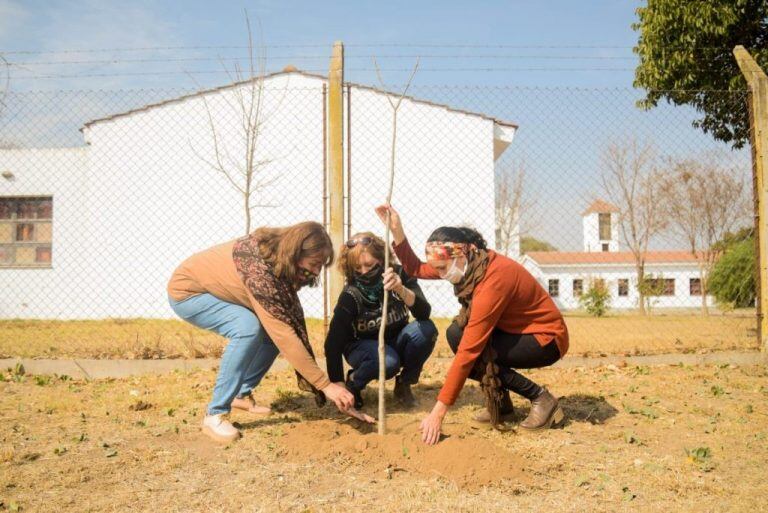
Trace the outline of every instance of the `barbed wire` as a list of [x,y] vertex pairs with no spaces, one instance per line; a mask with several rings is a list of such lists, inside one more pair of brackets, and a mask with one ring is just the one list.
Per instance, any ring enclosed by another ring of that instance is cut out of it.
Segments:
[[[413,59],[417,58],[426,59],[492,59],[496,60],[515,59],[574,60],[637,60],[636,57],[602,56],[544,55],[494,55],[428,54],[378,55],[351,55],[347,54],[344,59]],[[79,60],[73,61],[8,61],[13,65],[36,66],[61,65],[125,64],[138,63],[198,62],[238,61],[251,59],[247,56],[222,56],[218,57],[190,57],[168,58],[122,59]],[[267,55],[263,58],[267,60],[290,59],[298,60],[327,59],[331,55],[281,55],[271,56]]]
[[[635,50],[637,46],[615,45],[516,45],[494,44],[446,44],[430,43],[426,44],[408,43],[350,44],[345,43],[344,48],[433,48],[466,49],[566,49],[603,50],[609,49],[620,50]],[[133,52],[181,50],[247,50],[248,46],[236,45],[219,46],[213,45],[194,45],[190,46],[160,46],[80,49],[44,50],[0,50],[4,55],[29,55],[82,54],[116,52]],[[685,52],[704,50],[723,51],[724,47],[714,46],[705,46],[666,45],[654,47],[670,50]],[[263,45],[263,48],[301,49],[314,48],[330,48],[331,44],[273,44],[271,45]]]
[[[87,78],[101,78],[143,76],[201,75],[209,74],[230,74],[231,70],[215,70],[165,71],[155,71],[112,73],[55,74],[47,75],[15,76],[13,80],[40,79],[64,79]],[[422,68],[421,71],[434,72],[524,72],[586,72],[619,71],[634,71],[634,68]],[[375,72],[375,68],[351,68],[347,67],[344,72]],[[408,68],[387,68],[381,70],[387,72],[407,72]],[[302,69],[301,71],[312,73],[326,73],[328,69]],[[276,73],[282,70],[266,70],[267,74]]]

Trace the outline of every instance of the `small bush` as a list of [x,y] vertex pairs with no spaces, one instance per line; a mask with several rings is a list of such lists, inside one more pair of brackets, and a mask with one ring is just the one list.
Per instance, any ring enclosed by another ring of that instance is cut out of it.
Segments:
[[590,281],[589,289],[579,297],[579,302],[586,312],[595,317],[603,317],[608,310],[610,305],[610,292],[604,281],[599,279]]

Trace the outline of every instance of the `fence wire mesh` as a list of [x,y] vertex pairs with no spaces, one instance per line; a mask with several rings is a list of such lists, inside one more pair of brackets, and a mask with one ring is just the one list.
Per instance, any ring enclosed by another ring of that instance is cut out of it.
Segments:
[[[0,353],[10,356],[118,356],[135,357],[216,356],[224,342],[173,319],[164,288],[175,267],[189,255],[264,225],[281,226],[305,220],[328,222],[327,137],[327,88],[323,77],[287,72],[265,80],[201,92],[184,90],[9,92],[0,119]],[[757,347],[754,305],[717,302],[708,285],[728,237],[753,223],[750,149],[734,149],[691,126],[698,115],[687,108],[662,105],[647,112],[636,107],[640,92],[620,89],[547,89],[508,87],[413,86],[399,111],[394,206],[400,211],[411,243],[419,254],[431,230],[442,225],[470,224],[484,235],[490,246],[518,261],[535,276],[565,313],[574,354],[641,353]],[[392,111],[382,89],[350,84],[344,87],[346,233],[383,230],[372,209],[384,200],[389,169]],[[328,314],[325,286],[300,292],[315,346],[322,347],[323,317]],[[448,319],[458,308],[449,285],[422,283],[436,318]],[[721,93],[734,110],[746,110],[746,93]],[[436,354],[449,354],[444,343]]]

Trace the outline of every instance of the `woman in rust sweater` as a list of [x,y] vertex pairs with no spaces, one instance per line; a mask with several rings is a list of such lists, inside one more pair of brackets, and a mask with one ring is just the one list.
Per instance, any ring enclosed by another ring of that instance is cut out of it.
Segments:
[[435,444],[439,439],[442,422],[450,406],[454,404],[467,378],[480,380],[488,411],[479,418],[499,425],[501,415],[513,412],[508,390],[514,392],[531,401],[530,414],[519,426],[531,430],[543,429],[560,422],[564,416],[557,400],[551,393],[515,370],[549,366],[566,354],[568,347],[568,332],[563,318],[550,296],[520,264],[487,248],[484,240],[478,232],[469,228],[443,227],[437,229],[429,237],[426,248],[427,263],[421,262],[408,243],[398,213],[390,206],[380,206],[375,210],[384,223],[389,209],[395,251],[406,273],[420,279],[444,279],[452,283],[461,308],[459,313],[445,334],[455,355],[433,410],[421,423],[422,439],[429,444]]
[[251,393],[269,369],[278,354],[282,353],[296,371],[299,387],[314,393],[318,405],[322,405],[327,395],[342,412],[371,423],[372,418],[360,414],[353,409],[354,397],[344,387],[331,382],[317,364],[310,346],[302,308],[297,293],[302,286],[314,286],[322,269],[333,261],[332,241],[321,225],[314,222],[305,222],[282,228],[259,228],[249,236],[212,247],[188,258],[174,272],[167,288],[171,307],[180,317],[198,327],[210,330],[229,339],[222,358],[212,398],[203,421],[203,432],[217,441],[229,442],[239,437],[240,433],[227,418],[232,407],[255,413],[268,413],[269,409],[256,405]]

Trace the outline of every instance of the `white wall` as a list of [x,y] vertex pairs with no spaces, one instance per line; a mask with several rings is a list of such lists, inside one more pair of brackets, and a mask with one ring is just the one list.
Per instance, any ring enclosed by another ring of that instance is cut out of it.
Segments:
[[583,240],[585,252],[602,252],[602,244],[609,244],[608,252],[619,252],[617,216],[615,213],[611,213],[611,239],[607,240],[600,239],[599,226],[599,214],[595,211],[583,217]]
[[[165,286],[175,267],[188,256],[215,244],[243,236],[245,232],[243,198],[223,175],[206,163],[215,160],[214,142],[206,108],[206,100],[215,121],[222,161],[237,177],[237,165],[245,160],[244,137],[238,100],[233,89],[197,97],[96,124],[86,130],[86,136],[91,145],[91,174],[89,196],[94,216],[88,229],[90,237],[100,241],[91,263],[94,269],[89,287],[100,295],[93,316],[149,317],[174,315],[167,304]],[[262,115],[264,123],[256,154],[257,159],[270,161],[258,171],[260,177],[273,182],[254,198],[254,203],[265,205],[254,208],[251,229],[265,225],[282,226],[305,220],[322,221],[323,144],[322,96],[319,81],[296,75],[278,77],[266,82]],[[316,289],[302,292],[304,303],[311,307],[308,316],[322,315],[322,291]]]
[[[633,266],[615,266],[605,265],[583,266],[548,266],[541,268],[529,259],[525,257],[523,264],[547,291],[549,279],[559,279],[559,297],[553,298],[560,309],[567,310],[580,308],[578,298],[573,296],[573,279],[582,279],[584,292],[588,291],[590,279],[604,279],[611,293],[610,309],[633,309],[638,307],[637,280]],[[651,276],[675,279],[675,296],[660,296],[651,298],[651,308],[696,308],[701,306],[701,297],[689,295],[689,278],[699,278],[698,268],[694,265],[680,265],[646,264],[646,275]],[[629,279],[629,296],[618,297],[618,279]],[[707,300],[709,306],[714,305],[714,299],[708,295]]]
[[88,224],[91,213],[84,199],[88,148],[83,147],[62,149],[18,149],[0,150],[0,173],[10,171],[15,177],[12,181],[0,177],[0,196],[12,196],[29,195],[53,196],[52,264],[50,268],[30,268],[24,269],[0,268],[0,318],[79,317],[86,315],[87,308],[95,303],[93,294],[83,288],[82,284],[88,281],[92,268],[89,263],[91,255],[86,246],[82,227]]
[[[399,109],[395,185],[392,203],[402,216],[406,233],[416,253],[423,259],[425,242],[432,231],[441,225],[471,225],[482,233],[491,249],[495,244],[494,173],[494,123],[490,120],[406,100]],[[383,235],[383,226],[373,211],[374,207],[385,201],[388,184],[392,130],[392,110],[385,96],[374,91],[353,89],[351,100],[351,181],[352,233],[367,230]],[[436,316],[453,316],[458,310],[458,304],[449,283],[440,280],[420,282]]]
[[[0,169],[10,168],[18,177],[15,182],[0,181],[0,195],[54,195],[53,269],[0,270],[0,317],[77,318],[129,317],[173,317],[166,298],[166,284],[177,264],[193,253],[244,234],[243,198],[226,179],[206,162],[214,161],[214,143],[205,103],[214,117],[221,157],[230,169],[244,158],[243,137],[238,99],[233,90],[213,92],[93,124],[82,130],[88,147],[62,150],[5,150],[0,153]],[[472,224],[484,234],[491,248],[494,244],[493,121],[407,100],[400,109],[396,189],[393,201],[402,211],[416,251],[421,254],[428,233],[440,224]],[[259,175],[272,183],[254,198],[252,229],[265,225],[282,226],[305,220],[323,221],[323,100],[321,79],[294,74],[271,78],[265,84],[262,133],[256,157],[267,161]],[[353,230],[384,232],[372,209],[385,198],[390,149],[391,110],[385,96],[372,91],[352,88],[351,204]],[[424,287],[437,315],[453,315],[458,308],[449,284],[432,282]],[[323,317],[322,289],[310,289],[300,292],[307,317]]]

